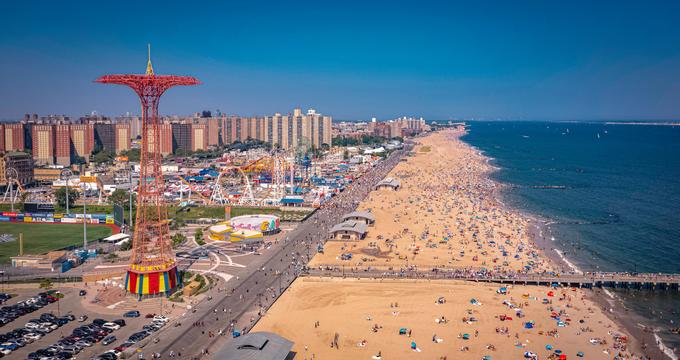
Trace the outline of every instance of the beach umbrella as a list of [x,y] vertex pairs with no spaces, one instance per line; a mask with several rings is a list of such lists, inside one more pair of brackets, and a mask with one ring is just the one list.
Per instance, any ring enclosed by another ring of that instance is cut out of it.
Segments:
[[558,355],[562,354],[562,351],[559,349],[557,349],[553,352]]
[[526,329],[530,329],[533,328],[533,323],[529,322],[526,322],[524,326]]
[[562,353],[559,357],[559,360],[567,360],[567,356],[563,354]]
[[483,360],[490,360],[493,358],[489,355],[485,355],[482,359]]
[[536,354],[535,354],[531,352],[528,351],[524,353],[524,357],[529,359],[534,358],[536,358]]
[[411,349],[415,350],[416,348],[417,350],[417,346],[415,342],[413,340],[411,343]]
[[470,335],[466,333],[464,334],[463,334],[462,338],[466,340],[468,340],[470,337]]
[[547,344],[545,348],[547,349],[545,350],[552,350],[552,345],[548,344]]
[[577,351],[577,357],[584,357],[584,352],[579,351],[578,353]]

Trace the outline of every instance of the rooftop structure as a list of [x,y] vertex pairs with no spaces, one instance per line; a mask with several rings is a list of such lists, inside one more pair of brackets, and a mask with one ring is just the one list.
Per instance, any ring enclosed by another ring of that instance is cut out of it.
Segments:
[[283,360],[292,359],[294,355],[290,351],[293,345],[292,342],[276,334],[268,332],[254,332],[242,336],[228,343],[216,353],[215,359],[228,360]]
[[389,177],[382,180],[375,185],[375,189],[377,190],[381,189],[386,188],[394,190],[398,190],[400,187],[400,180]]
[[330,230],[332,237],[338,240],[358,240],[364,238],[367,232],[367,226],[365,222],[350,220],[333,226]]
[[349,220],[359,221],[363,222],[368,225],[373,224],[375,221],[375,216],[369,212],[361,211],[356,211],[347,214],[343,216],[343,221],[351,221]]

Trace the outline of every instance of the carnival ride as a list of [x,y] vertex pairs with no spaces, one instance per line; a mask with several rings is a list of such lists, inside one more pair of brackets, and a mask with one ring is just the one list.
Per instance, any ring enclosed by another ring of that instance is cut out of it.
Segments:
[[[219,170],[219,174],[211,187],[212,191],[209,201],[210,204],[217,205],[233,204],[251,206],[257,206],[278,204],[281,199],[289,192],[293,192],[296,186],[301,186],[307,178],[305,165],[299,162],[291,155],[281,152],[260,157],[241,166],[231,165],[224,166]],[[307,157],[307,164],[312,162]]]
[[25,191],[21,183],[18,179],[18,175],[17,171],[13,168],[10,167],[5,170],[6,188],[1,202],[5,202],[10,201],[13,205],[21,196]]

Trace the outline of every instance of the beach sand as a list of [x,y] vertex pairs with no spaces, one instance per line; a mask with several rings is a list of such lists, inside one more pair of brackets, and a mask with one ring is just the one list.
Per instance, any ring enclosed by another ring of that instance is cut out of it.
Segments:
[[[488,174],[492,169],[484,157],[459,139],[463,132],[450,130],[434,133],[418,139],[421,144],[415,147],[415,156],[406,158],[407,162],[401,162],[387,175],[401,180],[401,189],[395,191],[386,189],[374,191],[359,205],[358,210],[371,211],[376,219],[375,225],[369,227],[367,237],[359,241],[330,241],[326,243],[323,254],[316,254],[309,267],[342,265],[361,268],[369,267],[381,269],[415,268],[425,270],[435,267],[442,268],[484,268],[499,272],[524,270],[534,272],[539,272],[551,269],[549,263],[542,258],[529,240],[528,231],[528,221],[518,213],[505,209],[496,196],[500,186],[488,178]],[[341,260],[340,254],[352,253],[352,260]]]
[[[498,294],[499,285],[456,281],[324,279],[307,277],[299,279],[288,289],[252,331],[273,331],[295,342],[296,359],[370,359],[380,351],[383,359],[443,359],[480,359],[487,355],[494,359],[519,359],[528,351],[543,359],[554,356],[557,348],[573,360],[582,351],[586,359],[613,359],[625,345],[614,340],[614,335],[622,334],[621,329],[605,315],[605,311],[584,296],[588,290],[523,286],[510,287],[508,295]],[[377,222],[369,228],[367,238],[357,241],[327,241],[322,254],[315,254],[310,267],[340,266],[358,269],[372,268],[398,270],[412,269],[426,271],[435,268],[475,271],[481,269],[501,273],[554,271],[557,267],[531,242],[529,219],[499,202],[500,186],[488,177],[492,169],[485,157],[459,139],[465,132],[458,130],[445,130],[417,138],[414,156],[405,157],[388,175],[401,180],[400,190],[375,190],[358,206],[359,210],[371,211]],[[398,334],[401,327],[412,330],[411,336]],[[339,349],[330,347],[337,332]],[[340,254],[352,253],[352,260],[342,260]],[[440,296],[445,298],[445,304],[435,304]],[[501,321],[500,315],[510,316],[513,320]],[[442,316],[449,321],[445,324],[436,323]],[[420,352],[410,349],[414,340]],[[527,322],[534,322],[531,329],[525,328]],[[482,305],[471,304],[473,297]],[[462,321],[473,316],[476,321]],[[433,342],[435,335],[441,342]]]
[[[295,342],[296,359],[370,359],[380,351],[383,359],[439,359],[445,355],[448,359],[480,359],[488,354],[493,359],[520,359],[529,350],[544,359],[558,348],[572,360],[580,350],[586,359],[611,359],[620,352],[612,335],[621,333],[614,324],[590,301],[584,298],[583,290],[571,289],[552,290],[545,287],[520,286],[508,287],[508,293],[504,295],[497,293],[499,287],[492,284],[452,281],[376,280],[299,278],[280,298],[252,331],[272,331]],[[561,327],[551,315],[561,313],[560,320],[569,324]],[[339,341],[337,349],[330,346],[337,332]],[[412,335],[399,335],[399,328],[407,328]],[[595,338],[605,340],[606,344],[593,344],[589,341]],[[508,315],[512,320],[501,321],[500,315]],[[410,349],[412,340],[421,352]],[[533,322],[533,328],[525,329],[526,322]],[[446,318],[447,323],[439,323],[434,320]],[[440,297],[446,299],[444,304],[437,303]],[[465,333],[470,335],[468,340],[461,338]],[[553,303],[543,305],[543,298]],[[471,303],[473,298],[479,302],[478,306]],[[441,342],[437,343],[432,340],[435,335]],[[547,350],[545,345],[551,345],[554,350]],[[518,309],[524,315],[520,318],[517,314]],[[365,339],[365,346],[358,346]],[[513,304],[514,309],[503,302]]]

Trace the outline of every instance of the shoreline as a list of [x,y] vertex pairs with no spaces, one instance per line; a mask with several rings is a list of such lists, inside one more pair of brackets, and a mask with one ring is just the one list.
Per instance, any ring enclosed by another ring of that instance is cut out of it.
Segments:
[[[635,314],[631,315],[620,297],[606,289],[592,289],[586,294],[590,300],[597,304],[605,315],[631,335],[632,345],[634,352],[643,354],[652,359],[665,359],[678,360],[678,356],[674,354],[672,349],[668,348],[654,331],[645,331],[648,327],[642,328],[639,321],[645,318]],[[457,139],[471,148],[488,163],[491,169],[485,174],[489,180],[497,184],[499,190],[494,192],[499,204],[506,209],[518,213],[528,221],[529,227],[529,239],[550,263],[558,269],[564,271],[565,267],[573,271],[582,272],[577,266],[573,264],[561,250],[551,244],[552,240],[546,238],[545,231],[549,226],[551,220],[544,218],[539,214],[534,214],[520,208],[507,205],[503,198],[503,191],[513,185],[500,182],[492,178],[492,173],[502,171],[502,167],[491,165],[496,159],[485,154],[484,151],[471,144],[462,138],[469,133],[467,131]]]
[[[601,295],[602,291],[565,287],[551,288],[513,284],[506,286],[452,280],[432,281],[406,277],[386,288],[378,278],[362,279],[345,276],[345,271],[386,271],[406,273],[410,271],[450,270],[465,273],[507,273],[558,272],[569,267],[555,250],[541,218],[505,204],[503,198],[507,185],[492,179],[491,173],[502,169],[491,164],[493,160],[462,140],[462,131],[444,131],[422,138],[419,145],[428,147],[427,151],[414,150],[414,159],[399,163],[388,176],[401,180],[401,190],[375,190],[356,209],[371,212],[376,220],[370,226],[366,237],[337,239],[326,242],[323,250],[314,256],[309,266],[330,271],[330,277],[303,277],[296,282],[255,326],[256,331],[274,331],[294,341],[296,353],[327,358],[344,358],[360,350],[382,352],[391,359],[411,358],[395,331],[404,327],[413,328],[422,351],[459,358],[462,350],[481,357],[498,348],[500,359],[521,357],[525,350],[553,356],[551,349],[555,346],[569,355],[605,359],[618,358],[641,359],[644,353],[651,354],[653,349],[643,350],[635,328],[622,322],[616,302]],[[328,346],[335,332],[343,335],[342,353]],[[461,334],[479,330],[479,341],[468,341]],[[439,326],[436,318],[463,319],[444,327]],[[436,298],[454,293],[445,307],[438,306]],[[505,314],[513,311],[524,320],[505,322]],[[456,346],[436,346],[440,337]],[[422,334],[433,334],[430,342],[423,342]],[[399,299],[399,310],[395,310],[390,302]],[[464,320],[474,313],[479,320]],[[485,306],[484,311],[474,311],[481,303]],[[371,332],[366,324],[367,320],[374,324]],[[382,334],[383,321],[389,333]],[[562,314],[567,323],[559,320]]]

